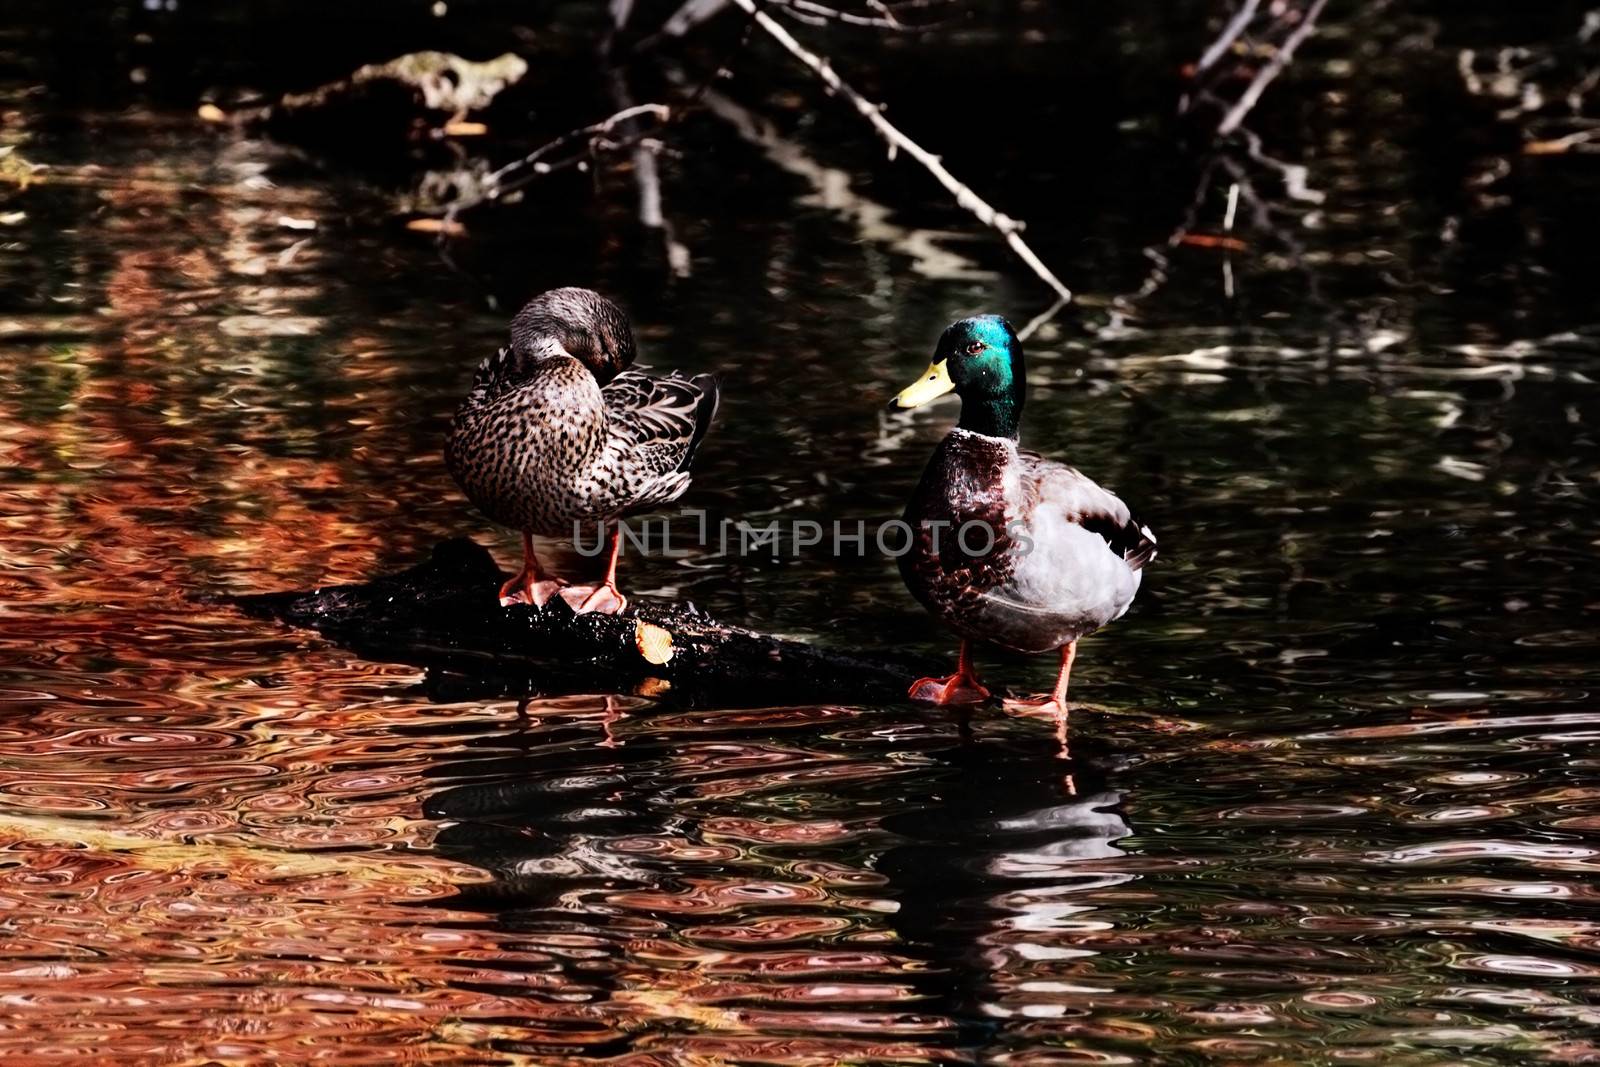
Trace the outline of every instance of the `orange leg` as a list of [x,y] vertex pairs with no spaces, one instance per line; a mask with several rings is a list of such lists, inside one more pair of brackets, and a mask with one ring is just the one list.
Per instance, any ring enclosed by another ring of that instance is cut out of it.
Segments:
[[1064,721],[1068,711],[1066,700],[1071,669],[1076,656],[1076,640],[1060,648],[1060,665],[1056,683],[1050,695],[1042,699],[1026,700],[1009,700],[1005,702],[1007,706],[1022,709],[1038,709],[1051,708]]
[[969,640],[962,639],[956,672],[945,678],[922,678],[913,683],[908,691],[908,697],[912,700],[939,704],[974,703],[989,699],[991,694],[979,681],[972,663]]
[[541,577],[531,535],[524,531],[523,535],[524,562],[521,570],[501,586],[498,593],[499,605],[506,606],[522,603],[541,608],[566,584],[557,579]]
[[[1022,711],[1050,710],[1055,721],[1058,746],[1057,758],[1070,759],[1067,734],[1068,710],[1066,700],[1071,669],[1076,655],[1076,640],[1060,648],[1060,665],[1056,683],[1049,697],[1030,700],[1005,700],[1006,708]],[[1066,783],[1069,793],[1076,796],[1075,787],[1069,774]]]
[[597,612],[604,614],[619,614],[626,608],[627,598],[618,591],[616,584],[616,574],[621,545],[621,527],[620,523],[612,530],[609,561],[606,576],[601,584],[586,586],[570,586],[561,592],[562,599],[578,614]]

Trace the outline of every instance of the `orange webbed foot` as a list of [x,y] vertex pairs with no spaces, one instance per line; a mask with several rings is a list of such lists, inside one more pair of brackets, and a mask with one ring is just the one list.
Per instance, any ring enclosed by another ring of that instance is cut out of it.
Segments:
[[962,639],[956,672],[948,677],[932,677],[917,679],[907,691],[910,700],[944,705],[977,703],[989,700],[992,695],[980,682],[973,666],[970,641]]
[[990,699],[991,693],[972,675],[959,672],[944,678],[927,677],[913,682],[908,691],[908,698],[914,701],[944,705],[979,703]]
[[[1070,759],[1069,739],[1068,735],[1069,711],[1064,694],[1053,694],[1047,697],[1027,699],[1006,698],[1003,702],[1004,709],[1028,717],[1049,719],[1053,724],[1058,747],[1056,755],[1058,759],[1066,760]],[[1070,792],[1075,796],[1075,787],[1068,775],[1067,785]]]
[[1050,696],[1039,698],[1004,698],[1003,703],[1004,709],[1026,713],[1047,712],[1057,718],[1067,718],[1069,709],[1064,699]]
[[564,588],[565,583],[557,579],[536,579],[532,574],[520,573],[502,585],[498,593],[498,602],[500,606],[507,607],[517,604],[528,604],[541,609]]
[[616,586],[610,583],[602,583],[597,585],[583,586],[569,586],[561,590],[560,597],[571,607],[575,614],[583,614],[592,612],[604,614],[618,614],[625,610],[628,602],[626,597],[617,590]]
[[1070,674],[1076,655],[1076,639],[1060,647],[1060,665],[1055,687],[1049,695],[1042,698],[1018,699],[1007,699],[1003,702],[1006,709],[1019,712],[1025,715],[1048,714],[1056,723],[1058,739],[1061,743],[1061,757],[1066,758],[1066,726],[1069,714],[1067,697]]

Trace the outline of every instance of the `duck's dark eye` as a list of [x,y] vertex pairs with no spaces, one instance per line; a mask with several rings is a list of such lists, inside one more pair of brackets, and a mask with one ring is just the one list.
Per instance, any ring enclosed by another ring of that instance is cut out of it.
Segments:
[[977,355],[986,347],[982,342],[974,341],[967,345],[965,351],[967,355]]

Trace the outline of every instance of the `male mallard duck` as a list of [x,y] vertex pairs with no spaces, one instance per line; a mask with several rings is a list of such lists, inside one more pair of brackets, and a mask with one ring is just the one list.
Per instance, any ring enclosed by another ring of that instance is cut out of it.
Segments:
[[1026,387],[1022,346],[1011,326],[999,316],[987,315],[955,321],[941,336],[929,369],[889,405],[910,410],[954,390],[962,400],[960,421],[935,451],[903,515],[915,534],[911,550],[899,558],[901,573],[914,597],[962,638],[956,673],[946,678],[917,680],[909,697],[943,704],[988,698],[974,671],[969,644],[975,639],[1027,654],[1059,649],[1060,668],[1054,691],[1043,701],[1021,702],[1066,713],[1065,697],[1077,639],[1122,616],[1135,596],[1144,566],[1156,556],[1155,538],[1119,498],[1074,469],[1017,447]]
[[617,306],[589,289],[560,287],[532,299],[511,323],[511,344],[479,365],[471,390],[453,420],[446,449],[447,467],[468,497],[495,522],[523,531],[523,569],[499,589],[500,604],[527,603],[541,607],[557,593],[577,612],[620,613],[627,604],[615,584],[621,525],[612,529],[607,575],[598,586],[571,586],[540,572],[531,536],[573,536],[581,523],[606,523],[678,499],[690,485],[690,464],[715,415],[719,393],[712,376],[652,375],[630,367],[635,347],[627,318]]

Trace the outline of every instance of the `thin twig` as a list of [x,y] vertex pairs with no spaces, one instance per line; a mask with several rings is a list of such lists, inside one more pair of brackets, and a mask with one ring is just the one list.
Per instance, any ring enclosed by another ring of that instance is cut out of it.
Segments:
[[569,145],[581,138],[591,139],[612,132],[619,123],[647,114],[664,123],[670,116],[670,110],[666,105],[650,103],[627,107],[598,122],[572,130],[549,142],[520,159],[491,172],[485,184],[487,198],[492,199],[514,187],[505,182],[506,176],[519,169],[531,167],[538,173],[542,173],[538,166],[539,161],[557,149]]
[[1259,6],[1259,0],[1245,0],[1239,11],[1232,18],[1198,61],[1195,68],[1196,75],[1204,72],[1217,62],[1238,38],[1253,18]]
[[1217,131],[1217,137],[1227,137],[1236,130],[1256,105],[1264,91],[1289,63],[1300,44],[1314,32],[1317,19],[1328,0],[1315,0],[1305,13],[1299,25],[1287,36],[1270,61],[1264,65],[1219,125]]
[[862,117],[866,119],[889,146],[891,159],[901,149],[920,163],[955,198],[957,203],[984,224],[1002,234],[1007,244],[1063,300],[1071,300],[1071,290],[1051,272],[1022,238],[1023,223],[999,212],[951,174],[937,157],[924,149],[883,116],[883,107],[865,98],[838,75],[827,60],[803,46],[778,22],[758,5],[758,0],[732,0],[743,10],[777,43],[812,71],[827,88],[848,100]]
[[[641,133],[620,142],[603,141],[604,135],[610,132],[620,123],[649,113],[664,123],[670,115],[670,110],[662,104],[646,104],[626,108],[601,121],[568,132],[486,176],[476,194],[452,203],[444,213],[440,235],[441,244],[454,228],[457,217],[461,212],[502,197],[556,171],[581,164],[600,150],[619,150],[644,140],[647,135]],[[553,163],[544,162],[545,158],[560,148],[569,146],[580,140],[584,141],[585,150]],[[511,180],[507,177],[520,170],[530,172]]]
[[[858,27],[908,32],[930,29],[937,23],[908,24],[898,17],[902,11],[945,6],[950,0],[899,0],[893,4],[881,0],[864,0],[865,6],[878,14],[865,15],[813,0],[767,0],[771,5],[797,21],[810,25],[823,26],[833,23]],[[732,0],[683,0],[678,9],[664,21],[659,31],[651,37],[681,37],[697,26],[716,16],[732,4]]]
[[905,31],[922,28],[909,26],[893,17],[892,11],[880,4],[874,9],[881,11],[881,15],[869,16],[818,3],[813,0],[767,0],[774,6],[784,10],[790,17],[810,25],[826,26],[831,23],[866,28]]
[[886,20],[897,25],[901,25],[892,8],[882,0],[866,0],[866,6],[878,12]]

